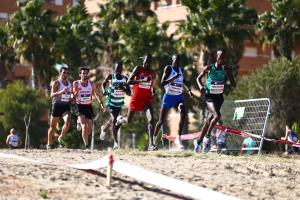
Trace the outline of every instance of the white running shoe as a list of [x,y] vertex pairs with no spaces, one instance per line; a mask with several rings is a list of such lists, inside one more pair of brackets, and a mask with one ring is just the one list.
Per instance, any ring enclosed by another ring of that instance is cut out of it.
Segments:
[[114,142],[113,150],[115,150],[119,149],[119,146],[117,142]]
[[105,131],[105,127],[103,124],[101,127],[100,140],[104,140],[105,138],[106,132]]
[[117,126],[123,123],[124,123],[124,117],[121,115],[120,114],[117,118],[116,125]]
[[179,149],[184,149],[184,147],[180,138],[178,134],[174,142],[177,146]]

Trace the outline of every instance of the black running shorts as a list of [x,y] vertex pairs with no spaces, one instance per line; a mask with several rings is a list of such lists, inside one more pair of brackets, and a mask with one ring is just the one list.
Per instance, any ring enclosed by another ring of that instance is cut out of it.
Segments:
[[215,105],[217,110],[218,108],[219,112],[224,101],[224,99],[223,94],[212,94],[206,93],[205,96],[205,101],[208,102],[213,102]]
[[76,104],[76,115],[78,116],[83,115],[87,118],[93,120],[93,110],[92,105],[88,105]]
[[70,104],[54,104],[52,105],[52,109],[51,116],[54,117],[62,117],[65,113],[70,112]]

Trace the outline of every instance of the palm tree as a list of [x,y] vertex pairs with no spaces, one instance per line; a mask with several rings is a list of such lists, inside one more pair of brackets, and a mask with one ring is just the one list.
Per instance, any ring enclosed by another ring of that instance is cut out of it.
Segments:
[[97,62],[99,45],[96,40],[97,31],[93,31],[93,23],[85,7],[84,0],[80,0],[77,6],[73,7],[69,7],[64,15],[58,17],[57,22],[58,26],[57,33],[58,34],[55,48],[56,50],[56,57],[58,62],[68,65],[73,76],[77,73],[77,68],[83,65],[88,65],[94,67],[98,64]]
[[259,20],[257,24],[257,27],[261,42],[265,44],[270,44],[273,49],[275,57],[285,57],[290,60],[292,59],[292,50],[296,45],[299,41],[300,31],[300,21],[299,23],[300,15],[300,2],[297,0],[272,0],[272,10],[263,13],[259,15]]
[[175,50],[170,39],[166,34],[166,30],[168,27],[168,22],[160,26],[157,18],[154,12],[150,8],[152,0],[112,0],[107,3],[100,6],[100,11],[97,15],[97,20],[95,24],[98,30],[99,34],[98,40],[101,47],[102,62],[112,66],[115,61],[122,61],[129,70],[136,64],[142,61],[138,58],[146,53],[151,53],[161,61],[166,58],[166,54],[172,54]]
[[254,35],[254,27],[257,17],[256,10],[246,7],[245,0],[225,0],[221,1],[217,0],[183,0],[182,4],[186,6],[188,10],[188,14],[187,18],[180,26],[177,33],[179,33],[181,48],[187,49],[189,53],[195,57],[198,62],[198,66],[202,66],[209,63],[213,62],[215,53],[216,50],[221,47],[230,49],[229,53],[232,53],[232,59],[231,64],[236,64],[241,56],[243,49],[243,42],[247,39],[251,40]]
[[11,68],[15,60],[15,54],[12,48],[10,47],[9,46],[7,42],[8,40],[8,36],[7,31],[6,31],[4,26],[0,24],[0,88],[3,87],[4,83],[4,80],[8,70]]
[[[50,67],[50,63],[45,63],[45,61],[50,61],[49,56],[51,56],[52,47],[55,40],[55,26],[51,18],[54,11],[48,10],[41,10],[44,2],[43,0],[32,0],[30,1],[26,1],[23,3],[18,2],[18,10],[11,16],[9,21],[7,25],[8,26],[9,40],[10,45],[15,49],[18,58],[23,58],[32,64],[32,87],[35,88],[39,87],[39,78],[41,78],[39,75],[41,70]],[[42,63],[44,64],[42,67]]]

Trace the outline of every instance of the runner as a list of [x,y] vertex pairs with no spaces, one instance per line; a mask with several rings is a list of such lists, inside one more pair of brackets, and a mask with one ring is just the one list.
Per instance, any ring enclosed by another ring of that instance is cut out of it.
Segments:
[[50,121],[50,127],[48,131],[48,140],[46,148],[49,149],[53,149],[54,147],[52,143],[53,143],[53,136],[56,129],[59,118],[62,117],[64,121],[64,124],[62,128],[60,136],[58,138],[59,146],[62,147],[64,146],[63,138],[68,131],[70,126],[71,119],[70,108],[71,100],[72,88],[72,84],[68,79],[69,71],[67,67],[62,67],[60,70],[59,78],[56,80],[52,82],[51,87],[52,109],[52,111]]
[[161,82],[162,85],[165,89],[165,93],[162,100],[162,104],[160,112],[159,119],[155,127],[154,134],[155,141],[156,139],[158,132],[167,116],[168,111],[172,108],[178,107],[180,114],[180,119],[178,133],[176,138],[174,142],[179,147],[177,148],[183,149],[184,147],[182,144],[180,137],[182,133],[183,125],[187,115],[186,108],[184,104],[184,98],[183,91],[184,87],[189,93],[190,97],[194,96],[190,89],[184,84],[185,80],[184,79],[184,69],[180,65],[180,59],[179,55],[173,55],[172,58],[172,64],[165,67]]
[[[205,99],[208,111],[207,119],[203,125],[199,139],[194,140],[194,147],[195,152],[198,152],[200,148],[200,144],[201,144],[205,135],[207,137],[205,146],[209,147],[210,143],[210,134],[216,123],[220,119],[221,115],[220,110],[224,100],[223,95],[225,82],[228,77],[231,87],[235,87],[236,83],[233,77],[231,68],[225,65],[224,66],[225,54],[226,53],[224,49],[218,50],[216,55],[217,59],[215,64],[205,66],[202,71],[197,78],[197,82],[201,93],[205,95]],[[205,86],[203,83],[202,79],[206,74],[208,75]]]
[[[103,93],[106,97],[106,106],[110,114],[110,119],[105,123],[106,124],[101,126],[101,129],[100,140],[104,140],[106,132],[106,129],[112,125],[112,130],[114,142],[113,150],[119,147],[118,145],[117,134],[116,125],[118,115],[119,116],[121,109],[124,104],[124,102],[125,92],[127,95],[131,95],[130,87],[126,84],[128,79],[125,75],[122,75],[122,69],[123,71],[122,63],[116,63],[115,66],[115,73],[114,73],[107,75],[105,79],[102,84],[102,91]],[[110,81],[110,85],[108,89],[106,89],[107,85]]]
[[153,82],[155,77],[154,73],[151,69],[152,56],[149,54],[144,56],[143,65],[135,67],[127,83],[130,85],[134,85],[134,91],[131,99],[130,106],[128,111],[127,118],[120,116],[117,121],[116,130],[118,130],[123,123],[130,123],[133,117],[135,112],[139,112],[145,110],[146,112],[146,116],[148,120],[148,127],[149,145],[148,150],[152,150],[156,148],[153,142],[153,130],[154,126],[153,117],[153,108],[152,106],[153,96],[155,93],[153,86]]
[[93,113],[92,102],[93,100],[92,95],[94,94],[100,105],[104,113],[105,109],[105,108],[101,102],[99,92],[97,91],[95,83],[94,83],[90,80],[88,75],[89,73],[89,68],[87,67],[81,67],[80,66],[79,71],[80,80],[74,81],[73,88],[74,97],[76,98],[76,114],[78,117],[80,124],[82,128],[82,136],[84,144],[86,149],[89,149],[89,135],[91,134],[92,128]]

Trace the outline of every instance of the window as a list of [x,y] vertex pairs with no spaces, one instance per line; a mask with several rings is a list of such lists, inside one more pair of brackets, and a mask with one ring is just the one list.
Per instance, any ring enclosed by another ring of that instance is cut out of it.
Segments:
[[257,48],[253,47],[245,47],[243,55],[246,57],[257,57]]
[[0,12],[0,20],[7,20],[8,18],[8,13]]
[[63,5],[63,0],[46,0],[46,2],[53,3],[56,5],[60,5],[59,6]]
[[79,0],[72,0],[72,6],[77,6],[79,4],[78,1]]
[[172,5],[172,0],[162,0],[157,2],[157,7],[158,9],[170,6]]

